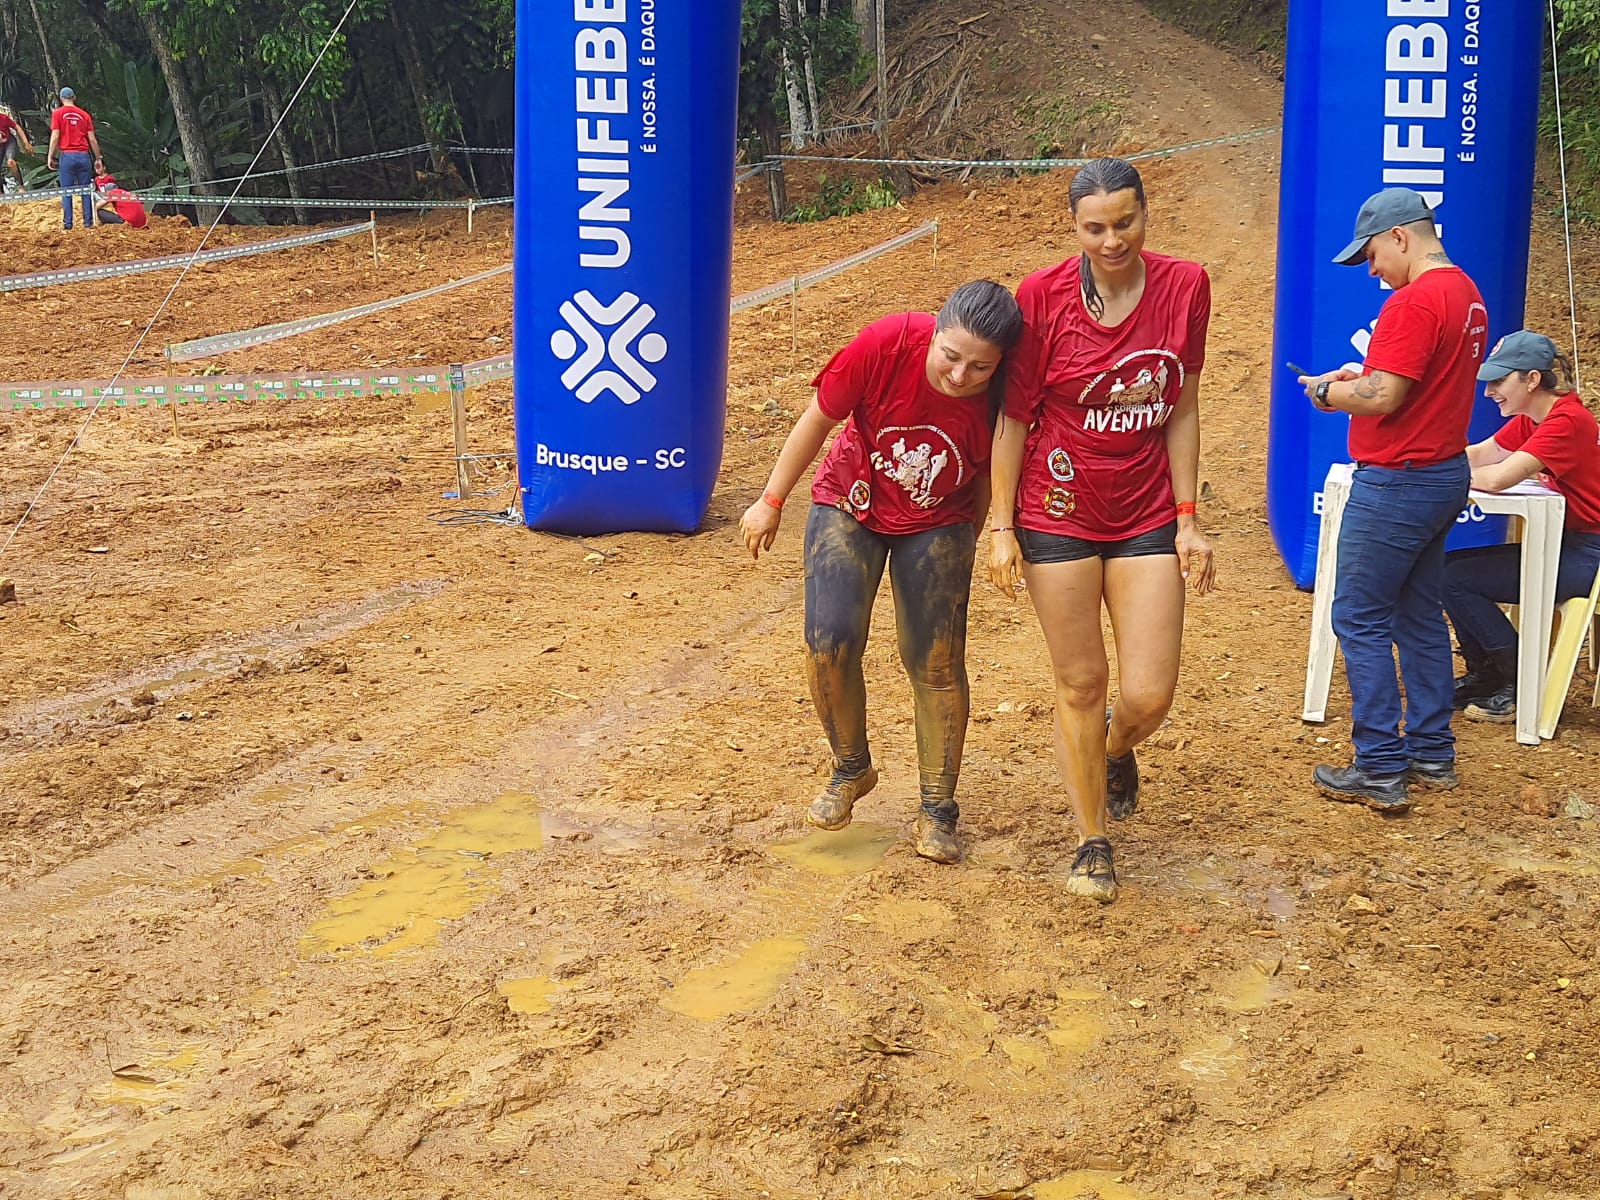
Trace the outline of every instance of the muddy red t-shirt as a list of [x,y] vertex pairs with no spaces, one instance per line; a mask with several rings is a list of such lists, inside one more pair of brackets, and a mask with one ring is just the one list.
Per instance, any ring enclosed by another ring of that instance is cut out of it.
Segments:
[[1459,267],[1440,267],[1427,272],[1392,294],[1384,305],[1366,355],[1365,374],[1380,370],[1412,380],[1414,384],[1397,411],[1383,416],[1353,416],[1349,427],[1349,453],[1356,462],[1386,467],[1423,466],[1441,462],[1465,451],[1477,382],[1476,373],[1484,358],[1488,315],[1477,286]]
[[89,148],[88,136],[95,128],[89,112],[70,104],[54,110],[51,120],[51,131],[60,133],[58,148],[59,152],[87,152]]
[[1187,378],[1203,369],[1211,302],[1209,277],[1199,264],[1146,251],[1145,291],[1127,320],[1113,329],[1098,322],[1086,309],[1080,293],[1081,257],[1030,275],[1018,287],[1017,298],[1025,320],[1023,337],[1010,359],[1006,412],[1013,420],[1031,425],[1015,509],[1015,524],[1029,530],[1103,541],[1122,541],[1156,530],[1176,517],[1165,429]]
[[145,228],[148,221],[148,215],[143,203],[132,194],[121,188],[102,193],[112,202],[112,207],[119,217],[131,228]]
[[935,317],[921,312],[889,316],[872,323],[834,357],[814,380],[819,408],[832,419],[847,421],[814,475],[812,501],[848,511],[870,530],[891,535],[914,533],[975,520],[976,483],[987,475],[992,435],[987,394],[958,399],[937,391],[926,377],[926,360],[935,330]]
[[1544,420],[1537,423],[1524,414],[1512,418],[1494,436],[1494,440],[1509,452],[1521,450],[1533,455],[1545,468],[1541,475],[1566,498],[1565,528],[1588,533],[1600,533],[1600,423],[1575,392],[1560,397]]

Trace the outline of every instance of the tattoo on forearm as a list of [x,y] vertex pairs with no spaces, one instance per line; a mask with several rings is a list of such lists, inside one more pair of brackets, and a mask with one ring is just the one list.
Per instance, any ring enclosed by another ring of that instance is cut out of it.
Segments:
[[1381,390],[1377,375],[1366,375],[1352,382],[1352,397],[1362,401],[1372,401],[1377,399]]

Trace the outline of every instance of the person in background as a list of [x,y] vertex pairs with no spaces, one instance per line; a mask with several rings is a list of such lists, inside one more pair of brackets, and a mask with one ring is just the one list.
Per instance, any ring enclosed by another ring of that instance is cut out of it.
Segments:
[[34,147],[25,130],[8,107],[0,105],[0,160],[14,178],[5,182],[6,191],[24,191],[24,183],[21,167],[17,160],[18,148],[32,155]]
[[814,704],[832,749],[833,775],[809,808],[808,823],[827,831],[850,825],[853,805],[875,787],[879,776],[869,748],[863,658],[876,596],[886,565],[891,579],[899,652],[912,685],[921,800],[915,853],[940,864],[959,860],[957,787],[971,703],[964,651],[977,528],[989,506],[989,450],[998,407],[1002,360],[1021,333],[1022,319],[1009,289],[988,281],[974,281],[954,291],[938,315],[904,312],[875,321],[835,355],[814,381],[817,395],[789,435],[761,496],[741,518],[741,533],[753,559],[774,544],[784,502],[835,426],[845,423],[815,475],[804,532],[806,670]]
[[[75,91],[69,86],[60,90],[61,106],[52,112],[50,141],[47,152],[47,165],[54,170],[59,165],[59,181],[62,189],[83,188],[81,203],[84,227],[89,229],[94,223],[95,199],[92,191],[95,175],[104,171],[101,150],[90,114],[75,104]],[[64,229],[73,229],[73,195],[62,196]]]
[[[1468,448],[1473,488],[1497,493],[1538,475],[1566,497],[1565,526],[1557,574],[1555,602],[1588,595],[1600,566],[1600,423],[1565,381],[1571,377],[1571,365],[1550,338],[1524,329],[1506,336],[1494,348],[1477,375],[1507,421],[1493,436]],[[1455,706],[1470,718],[1501,723],[1516,719],[1517,633],[1499,606],[1519,602],[1520,547],[1511,543],[1456,551],[1446,557],[1445,605],[1468,669],[1455,685]]]
[[120,187],[112,174],[103,174],[96,177],[95,184],[97,192],[96,209],[98,217],[102,224],[126,224],[133,228],[144,228],[148,222],[148,215],[143,203],[131,193]]
[[[1358,214],[1353,241],[1333,260],[1341,265],[1367,264],[1370,274],[1394,290],[1381,309],[1361,374],[1347,369],[1299,379],[1318,411],[1350,413],[1349,452],[1357,464],[1338,540],[1332,622],[1344,655],[1352,702],[1354,762],[1346,768],[1318,764],[1313,773],[1314,786],[1329,799],[1363,804],[1383,812],[1402,812],[1410,806],[1408,783],[1449,790],[1457,785],[1452,698],[1453,660],[1444,610],[1445,538],[1467,503],[1470,470],[1466,450],[1478,369],[1484,357],[1488,315],[1476,284],[1445,254],[1431,210],[1417,191],[1393,187],[1370,196]],[[1403,737],[1400,681],[1405,693]]]
[[[1010,599],[1024,579],[1051,658],[1055,697],[1054,751],[1079,838],[1065,888],[1072,895],[1110,904],[1120,890],[1106,820],[1130,818],[1137,806],[1140,785],[1134,748],[1158,729],[1173,704],[1180,666],[1187,580],[1202,597],[1211,591],[1215,580],[1213,549],[1196,524],[1200,434],[1199,391],[1211,313],[1210,278],[1200,264],[1145,250],[1148,215],[1144,186],[1137,170],[1123,159],[1097,159],[1074,175],[1067,194],[1082,253],[1027,277],[1016,291],[1026,328],[1008,367],[1006,410],[994,443],[989,578]],[[1102,605],[1110,616],[1118,664],[1118,696],[1108,709],[1109,662],[1101,630]]]

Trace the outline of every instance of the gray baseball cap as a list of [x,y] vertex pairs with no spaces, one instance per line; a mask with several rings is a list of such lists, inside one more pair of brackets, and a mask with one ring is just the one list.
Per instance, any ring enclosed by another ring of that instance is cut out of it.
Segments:
[[75,98],[75,92],[73,88],[69,87],[62,87],[59,93],[61,99],[69,101]]
[[1390,229],[1424,219],[1433,219],[1433,213],[1419,193],[1409,188],[1389,188],[1372,195],[1363,204],[1357,218],[1353,241],[1332,260],[1339,265],[1355,265],[1364,261],[1367,242],[1374,236]]
[[1496,344],[1478,372],[1477,377],[1479,381],[1489,382],[1501,379],[1514,371],[1550,371],[1554,365],[1558,350],[1554,342],[1544,335],[1524,329],[1507,335]]

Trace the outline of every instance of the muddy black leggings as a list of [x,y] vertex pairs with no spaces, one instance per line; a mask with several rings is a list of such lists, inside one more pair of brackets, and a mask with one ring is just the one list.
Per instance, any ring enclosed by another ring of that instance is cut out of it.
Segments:
[[899,653],[913,688],[922,805],[930,814],[953,817],[959,814],[955,798],[970,704],[965,652],[968,603],[975,550],[975,529],[966,521],[913,535],[884,535],[868,529],[849,514],[828,506],[812,505],[805,533],[805,606],[809,680],[814,704],[827,734],[839,774],[857,776],[870,766],[863,661],[873,604],[887,562],[894,599]]

